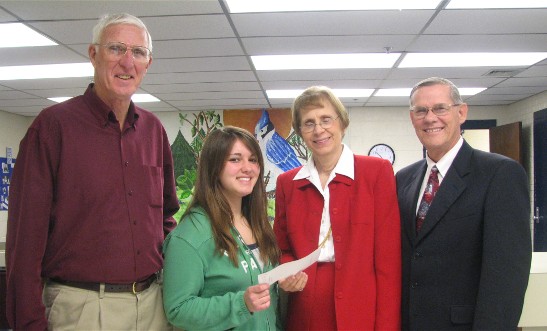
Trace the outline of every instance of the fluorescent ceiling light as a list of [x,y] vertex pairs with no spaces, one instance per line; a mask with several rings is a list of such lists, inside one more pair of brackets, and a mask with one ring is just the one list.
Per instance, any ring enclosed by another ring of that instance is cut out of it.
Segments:
[[154,102],[159,102],[161,101],[157,98],[149,94],[134,94],[131,99],[132,99],[132,101],[137,103]]
[[299,69],[333,69],[356,68],[391,68],[398,59],[401,53],[356,53],[354,54],[319,54],[297,55],[271,55],[251,56],[252,62],[257,70],[276,70]]
[[509,8],[513,9],[518,8],[547,8],[547,0],[518,0],[520,1],[511,0],[451,0],[445,9],[487,9],[500,9]]
[[401,96],[409,97],[411,92],[412,88],[393,88],[389,89],[380,89],[376,91],[375,96],[388,97],[403,97]]
[[[405,97],[409,98],[412,88],[395,88],[391,89],[378,89],[374,96],[385,97]],[[460,95],[475,95],[487,89],[480,86],[480,88],[458,88]]]
[[[362,97],[369,97],[375,89],[332,89],[333,93],[339,98]],[[274,99],[293,99],[300,95],[305,89],[295,89],[293,90],[267,90],[266,92],[269,98]]]
[[[131,99],[135,102],[141,103],[150,102],[157,102],[161,101],[157,98],[149,94],[134,94]],[[50,100],[59,103],[67,100],[73,98],[71,97],[53,97],[51,98],[47,98]]]
[[267,1],[263,0],[226,0],[230,13],[263,12],[300,11],[328,11],[351,10],[392,10],[415,9],[435,9],[441,0],[389,0],[375,1],[353,0],[274,0]]
[[487,89],[488,88],[478,87],[476,88],[458,88],[460,95],[466,96],[475,95]]
[[58,45],[58,44],[40,34],[32,29],[21,23],[9,23],[5,24],[0,24],[0,48],[15,47],[42,46]]
[[547,58],[547,52],[525,52],[521,53],[408,53],[397,67],[401,68],[422,67],[467,67],[486,66],[490,67],[505,66],[527,66],[532,65],[546,58]]
[[90,77],[94,75],[94,70],[92,65],[89,61],[85,63],[73,63],[61,64],[41,65],[19,66],[14,66],[0,67],[0,81],[5,80],[36,79],[51,78],[76,77]]
[[73,97],[50,97],[52,98],[47,98],[47,99],[57,103],[59,103],[63,102],[72,98]]

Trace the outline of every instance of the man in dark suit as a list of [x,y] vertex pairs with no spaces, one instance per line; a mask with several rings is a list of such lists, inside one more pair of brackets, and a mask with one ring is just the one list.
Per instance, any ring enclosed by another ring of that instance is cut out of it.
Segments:
[[[411,106],[410,117],[418,138],[427,150],[427,157],[399,171],[396,176],[402,226],[402,257],[403,261],[402,306],[403,330],[516,330],[519,321],[528,280],[531,260],[530,205],[528,180],[524,169],[516,162],[503,156],[473,149],[461,136],[461,125],[466,120],[468,108],[461,98],[457,87],[449,80],[433,77],[418,83],[411,92],[410,101]],[[431,168],[436,168],[436,179],[429,183]],[[426,216],[417,221],[417,214]],[[428,197],[421,199],[425,190]]]

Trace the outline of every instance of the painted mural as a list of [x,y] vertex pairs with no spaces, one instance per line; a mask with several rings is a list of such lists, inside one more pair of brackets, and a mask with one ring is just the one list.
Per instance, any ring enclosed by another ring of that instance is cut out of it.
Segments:
[[181,127],[171,147],[174,161],[174,169],[177,186],[177,193],[181,208],[175,216],[177,222],[185,210],[191,198],[196,177],[197,161],[199,157],[203,142],[208,133],[225,125],[237,126],[246,129],[255,135],[260,144],[265,162],[265,181],[268,198],[268,214],[272,222],[274,217],[274,204],[276,179],[279,174],[304,164],[309,156],[309,152],[301,139],[292,131],[290,109],[284,108],[282,109],[251,109],[215,111],[204,111],[188,113],[179,113],[179,119]]

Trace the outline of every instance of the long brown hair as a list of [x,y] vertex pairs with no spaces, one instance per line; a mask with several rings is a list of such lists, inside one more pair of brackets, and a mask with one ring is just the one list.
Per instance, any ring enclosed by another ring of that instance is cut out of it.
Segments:
[[224,168],[231,149],[237,140],[242,142],[258,160],[260,169],[260,175],[251,193],[242,199],[242,213],[249,222],[253,234],[258,244],[261,258],[265,264],[270,263],[275,266],[279,263],[280,253],[273,231],[267,217],[267,201],[263,179],[264,171],[264,162],[258,142],[254,136],[245,129],[231,126],[225,126],[209,133],[204,142],[198,165],[197,178],[192,199],[183,217],[191,213],[192,207],[199,206],[205,210],[209,217],[217,251],[221,255],[225,250],[233,263],[237,268],[237,244],[231,232],[234,217],[229,204],[223,193],[220,178],[221,173]]

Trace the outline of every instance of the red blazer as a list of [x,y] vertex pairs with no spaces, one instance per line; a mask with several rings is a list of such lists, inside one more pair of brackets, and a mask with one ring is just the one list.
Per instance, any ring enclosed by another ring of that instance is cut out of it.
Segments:
[[[388,161],[368,156],[354,156],[355,168],[355,181],[338,173],[330,184],[330,214],[335,253],[335,311],[338,330],[400,330],[401,266],[401,247],[400,222],[394,175],[392,167]],[[308,179],[293,180],[300,167],[284,173],[278,177],[276,189],[276,214],[274,229],[282,253],[281,264],[307,256],[318,247],[319,234],[323,205],[323,196]],[[304,270],[309,275],[305,291],[290,293],[287,330],[308,330],[310,319],[314,317],[314,312],[309,309],[313,295],[317,263]]]

